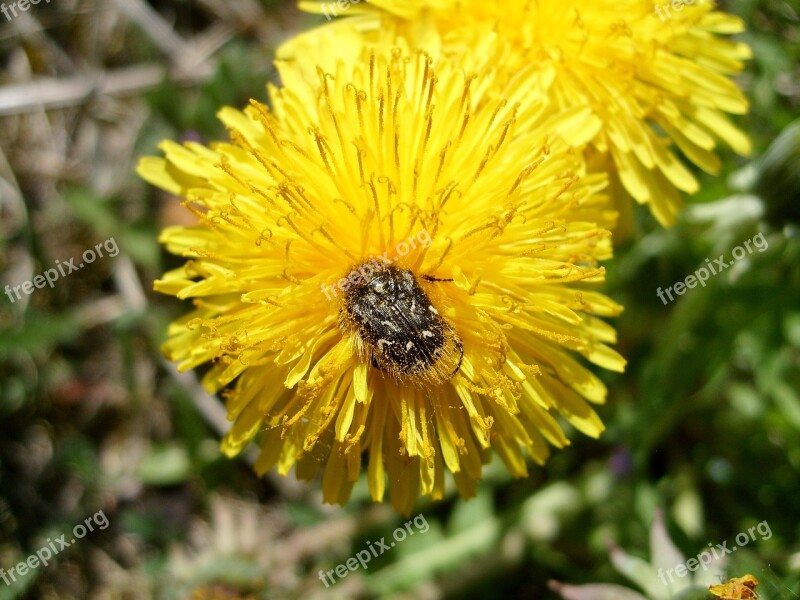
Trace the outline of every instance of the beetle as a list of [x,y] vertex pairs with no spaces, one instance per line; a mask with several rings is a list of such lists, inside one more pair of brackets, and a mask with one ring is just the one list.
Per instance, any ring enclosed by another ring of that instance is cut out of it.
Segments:
[[[401,382],[406,380],[439,383],[455,375],[460,369],[463,359],[463,345],[455,329],[436,309],[414,273],[408,269],[382,263],[373,268],[369,276],[349,287],[343,297],[340,324],[343,329],[354,332],[359,354],[370,360],[373,366]],[[421,279],[431,282],[453,281],[422,274]]]

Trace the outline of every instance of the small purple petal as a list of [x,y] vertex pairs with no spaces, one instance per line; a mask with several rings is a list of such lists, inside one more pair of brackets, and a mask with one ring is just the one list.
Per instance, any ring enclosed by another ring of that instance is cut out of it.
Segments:
[[623,447],[618,447],[614,452],[608,461],[609,467],[615,477],[620,478],[624,477],[632,470],[633,462],[631,454],[627,448]]

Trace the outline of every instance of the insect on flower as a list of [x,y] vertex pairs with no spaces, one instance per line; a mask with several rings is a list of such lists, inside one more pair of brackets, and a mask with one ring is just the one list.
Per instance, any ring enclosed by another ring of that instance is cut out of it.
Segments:
[[[607,389],[582,361],[621,372],[626,362],[612,347],[616,332],[602,319],[618,315],[622,307],[595,289],[605,276],[599,262],[612,257],[609,226],[617,216],[607,205],[605,176],[589,173],[564,131],[587,127],[580,114],[555,122],[511,89],[501,99],[488,92],[499,54],[485,54],[481,66],[395,46],[361,52],[359,61],[342,61],[305,79],[291,63],[278,62],[284,87],[271,87],[271,107],[254,101],[243,111],[225,107],[219,112],[231,139],[206,145],[163,143],[164,157],[143,158],[138,169],[145,179],[178,196],[201,221],[193,227],[170,227],[160,235],[168,250],[188,260],[155,282],[155,289],[195,302],[192,311],[171,325],[163,351],[184,370],[211,363],[202,380],[207,391],[223,394],[232,426],[220,445],[225,456],[234,456],[256,439],[261,451],[254,467],[259,476],[271,471],[309,481],[320,475],[324,502],[345,503],[365,466],[371,499],[381,502],[387,493],[397,512],[410,514],[419,495],[443,499],[448,476],[463,497],[472,497],[494,450],[515,477],[528,476],[528,458],[543,465],[551,450],[570,443],[558,422],[559,415],[585,434],[597,438],[604,426],[591,405],[605,401]],[[412,235],[420,244],[400,251]],[[394,248],[399,262],[385,260]]]
[[[463,359],[463,345],[455,330],[439,313],[411,270],[389,265],[381,265],[345,295],[340,321],[343,329],[354,331],[358,354],[371,360],[372,365],[397,380],[441,382],[456,374]],[[453,281],[422,275],[424,281]]]
[[755,589],[759,584],[758,580],[752,575],[748,574],[742,577],[733,578],[726,582],[709,587],[709,592],[715,596],[725,600],[738,600],[742,599],[751,600],[758,600],[758,595]]

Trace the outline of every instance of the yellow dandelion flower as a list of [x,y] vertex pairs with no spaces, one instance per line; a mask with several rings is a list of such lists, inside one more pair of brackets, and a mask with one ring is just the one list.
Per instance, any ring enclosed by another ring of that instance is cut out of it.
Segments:
[[713,0],[681,4],[678,11],[663,0],[416,0],[364,0],[359,3],[345,3],[346,11],[333,8],[337,3],[301,2],[300,7],[313,12],[354,15],[300,36],[280,49],[279,56],[312,64],[334,58],[314,52],[313,41],[330,29],[348,43],[340,46],[348,51],[358,43],[351,34],[356,33],[369,45],[391,43],[393,37],[404,37],[412,47],[421,47],[436,55],[471,55],[480,40],[496,36],[510,48],[497,67],[507,75],[498,79],[501,85],[519,79],[519,70],[529,65],[527,91],[545,97],[562,108],[589,107],[601,121],[587,154],[587,161],[618,178],[626,193],[613,195],[618,209],[624,214],[631,212],[630,197],[649,206],[652,213],[664,227],[673,224],[682,203],[681,192],[696,193],[699,183],[674,150],[709,174],[719,173],[720,162],[714,151],[720,139],[740,154],[750,154],[750,142],[725,114],[745,114],[749,103],[729,78],[751,54],[748,46],[718,36],[740,32],[744,25],[739,18],[715,11]]
[[621,307],[592,288],[605,277],[598,261],[611,257],[609,232],[595,224],[611,222],[602,175],[585,175],[582,159],[557,133],[583,127],[581,114],[542,122],[517,134],[517,122],[536,120],[521,103],[488,97],[484,83],[490,80],[489,56],[480,73],[468,74],[456,63],[433,60],[423,52],[399,49],[369,53],[306,84],[282,64],[282,77],[293,85],[271,89],[272,110],[254,100],[243,112],[225,107],[218,114],[229,130],[230,141],[210,145],[161,143],[165,158],[145,157],[137,168],[142,178],[176,195],[202,220],[197,227],[168,227],[160,237],[170,252],[188,258],[185,266],[165,274],[154,286],[159,291],[193,301],[196,309],[172,325],[163,351],[183,369],[213,363],[202,381],[210,392],[224,391],[232,427],[221,445],[225,455],[234,456],[260,433],[259,475],[273,469],[309,480],[321,471],[324,501],[345,503],[367,453],[367,479],[372,499],[382,501],[387,485],[395,509],[408,514],[419,494],[442,498],[448,470],[461,494],[471,496],[493,447],[515,477],[527,475],[526,453],[540,464],[548,457],[548,445],[568,445],[557,416],[593,437],[604,428],[589,403],[603,403],[607,390],[585,363],[621,371],[625,362],[612,348],[616,332],[599,317],[616,316]]

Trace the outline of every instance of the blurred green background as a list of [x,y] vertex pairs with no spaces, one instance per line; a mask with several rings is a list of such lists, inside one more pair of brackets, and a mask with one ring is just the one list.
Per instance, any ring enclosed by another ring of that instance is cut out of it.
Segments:
[[[548,581],[618,583],[659,599],[666,587],[639,588],[611,565],[609,543],[650,561],[648,534],[656,507],[663,507],[669,535],[686,558],[767,520],[772,534],[730,555],[725,576],[756,575],[761,599],[800,598],[800,125],[790,125],[800,114],[800,6],[796,0],[737,0],[722,5],[745,20],[755,57],[737,80],[752,101],[751,114],[738,121],[753,138],[755,153],[747,160],[722,150],[725,168],[719,177],[700,175],[704,185],[677,227],[664,232],[644,210],[637,212],[638,235],[617,249],[606,290],[627,308],[617,321],[620,351],[630,361],[625,375],[603,373],[611,398],[599,411],[608,429],[598,442],[571,432],[573,443],[525,480],[513,481],[496,461],[488,467],[477,498],[417,504],[431,526],[327,589],[317,577],[405,522],[386,505],[373,505],[361,483],[345,508],[322,505],[319,484],[253,475],[246,456],[231,462],[218,454],[219,431],[226,425],[221,403],[199,391],[195,373],[180,375],[158,353],[168,323],[186,310],[186,304],[151,292],[153,278],[180,263],[155,243],[160,228],[186,219],[177,202],[142,183],[133,172],[138,156],[154,153],[161,138],[211,140],[225,135],[214,114],[224,104],[243,106],[251,96],[266,102],[265,82],[274,80],[273,50],[287,35],[321,21],[280,0],[220,0],[52,0],[0,24],[0,264],[3,285],[18,283],[113,236],[122,250],[12,304],[4,294],[0,310],[0,567],[7,569],[101,510],[110,522],[9,586],[0,579],[0,600],[14,598],[556,598]],[[761,232],[770,245],[664,307],[656,293]]]

